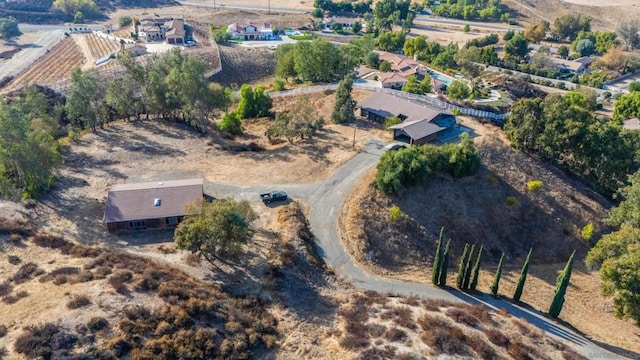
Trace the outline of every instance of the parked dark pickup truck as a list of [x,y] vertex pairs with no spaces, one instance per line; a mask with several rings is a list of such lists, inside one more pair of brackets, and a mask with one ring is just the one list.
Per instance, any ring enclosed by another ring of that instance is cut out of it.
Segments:
[[269,204],[273,202],[281,201],[285,201],[289,198],[288,197],[286,193],[282,191],[270,191],[272,192],[261,194],[260,195],[261,199],[265,204]]

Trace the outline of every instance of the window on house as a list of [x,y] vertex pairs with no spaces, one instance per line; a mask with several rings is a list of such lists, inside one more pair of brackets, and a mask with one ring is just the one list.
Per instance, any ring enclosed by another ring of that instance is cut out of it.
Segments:
[[179,222],[179,221],[178,217],[170,217],[166,219],[168,225],[170,225],[174,226],[178,224]]
[[139,220],[141,221],[131,221],[130,224],[131,228],[135,230],[143,229],[147,228],[146,227],[145,221]]

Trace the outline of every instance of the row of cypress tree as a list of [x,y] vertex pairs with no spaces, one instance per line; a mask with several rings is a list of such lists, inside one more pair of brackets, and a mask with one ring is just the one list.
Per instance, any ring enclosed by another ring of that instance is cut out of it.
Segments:
[[[481,261],[483,246],[481,245],[477,253],[475,261],[472,266],[472,261],[476,245],[474,243],[470,248],[468,243],[466,243],[460,261],[456,279],[456,286],[462,290],[475,290],[477,286]],[[450,254],[450,246],[451,240],[449,239],[443,247],[443,234],[444,228],[442,228],[437,243],[436,253],[433,264],[432,277],[432,284],[440,286],[446,286],[447,277]],[[564,297],[569,283],[572,270],[575,250],[570,257],[563,271],[558,277],[556,281],[556,287],[553,299],[548,312],[551,317],[557,318],[561,312],[564,302]],[[523,265],[513,297],[514,302],[520,302],[527,276],[532,252],[531,248]],[[505,254],[503,252],[500,258],[496,271],[493,283],[490,288],[492,295],[497,296],[502,272],[503,262]]]

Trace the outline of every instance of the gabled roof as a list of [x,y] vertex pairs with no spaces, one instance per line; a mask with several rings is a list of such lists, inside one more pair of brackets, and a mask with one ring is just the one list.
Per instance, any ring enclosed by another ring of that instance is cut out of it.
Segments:
[[389,129],[400,129],[402,130],[413,139],[421,139],[430,135],[435,134],[446,129],[435,124],[425,120],[416,120],[418,121],[406,122],[389,127]]
[[548,57],[548,58],[553,64],[556,68],[563,69],[567,69],[575,72],[579,71],[584,68],[585,64],[576,61],[563,59],[554,57]]
[[268,30],[272,29],[272,28],[271,24],[267,23],[257,24],[253,24],[251,21],[247,24],[233,23],[229,25],[228,26],[228,30],[234,32],[244,32],[247,27],[251,26],[256,28],[256,31]]
[[186,215],[185,206],[203,197],[203,178],[169,181],[114,185],[108,192],[104,220],[107,223],[137,220],[162,218]]
[[402,98],[380,92],[375,92],[361,102],[360,107],[369,111],[377,114],[386,118],[402,115],[405,117],[405,122],[410,122],[418,120],[425,120],[430,121],[434,119],[440,114],[452,115],[450,113],[431,108],[424,105],[418,104]]
[[175,20],[168,21],[164,26],[168,29],[169,29],[166,34],[168,36],[176,36],[183,37],[186,33],[185,29],[184,28],[184,21],[181,19],[173,19]]
[[404,83],[407,81],[406,75],[398,73],[392,72],[389,72],[385,73],[381,73],[378,75],[378,79],[381,83],[385,84],[389,84]]
[[375,92],[361,102],[360,107],[385,118],[392,117],[400,117],[405,119],[402,123],[389,127],[389,129],[401,129],[413,139],[420,139],[446,129],[431,122],[437,118],[440,114],[449,115],[454,115],[448,112],[435,109],[395,96],[380,92]]

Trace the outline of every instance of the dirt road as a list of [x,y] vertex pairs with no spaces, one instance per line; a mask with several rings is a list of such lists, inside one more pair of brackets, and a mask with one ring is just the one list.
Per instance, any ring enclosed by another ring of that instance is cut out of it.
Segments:
[[51,30],[49,31],[38,31],[34,41],[27,44],[21,44],[22,49],[10,59],[0,61],[0,78],[13,75],[14,76],[20,73],[57,44],[64,38],[64,30]]
[[415,295],[426,298],[446,300],[456,302],[481,303],[493,309],[507,309],[511,315],[524,319],[544,331],[550,336],[561,341],[583,356],[590,358],[625,359],[598,346],[573,330],[547,318],[541,313],[535,310],[522,307],[509,302],[486,295],[475,296],[452,289],[442,289],[415,283],[393,280],[373,275],[358,266],[347,252],[339,238],[337,230],[337,220],[346,196],[354,185],[370,168],[374,166],[384,151],[384,143],[377,139],[370,139],[364,147],[362,152],[350,160],[325,181],[311,184],[278,186],[277,188],[263,186],[247,188],[211,183],[205,183],[206,192],[218,196],[232,196],[238,199],[256,201],[260,192],[271,190],[283,190],[288,192],[291,197],[307,202],[310,208],[309,219],[311,229],[315,236],[318,252],[329,266],[339,275],[352,280],[356,286],[363,289],[406,296]]

